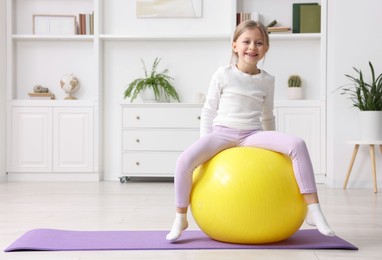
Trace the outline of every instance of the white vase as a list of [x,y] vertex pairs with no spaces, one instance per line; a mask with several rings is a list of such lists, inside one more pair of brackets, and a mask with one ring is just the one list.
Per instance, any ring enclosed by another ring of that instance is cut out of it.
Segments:
[[382,140],[382,111],[360,111],[360,121],[361,139],[364,140]]
[[300,87],[288,87],[288,99],[295,100],[302,99],[302,88]]
[[154,92],[152,88],[145,88],[141,90],[139,94],[140,97],[144,103],[156,103],[160,101],[157,99],[156,99]]

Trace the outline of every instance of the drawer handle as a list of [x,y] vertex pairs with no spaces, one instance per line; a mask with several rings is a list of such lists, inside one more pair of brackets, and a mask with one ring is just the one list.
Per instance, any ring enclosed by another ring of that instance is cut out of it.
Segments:
[[197,119],[200,120],[201,118],[201,116],[198,116]]
[[136,119],[139,120],[140,120],[140,116],[136,116]]
[[139,166],[141,164],[138,162],[136,162],[136,165]]
[[135,142],[140,143],[140,140],[138,139],[135,140],[137,141]]

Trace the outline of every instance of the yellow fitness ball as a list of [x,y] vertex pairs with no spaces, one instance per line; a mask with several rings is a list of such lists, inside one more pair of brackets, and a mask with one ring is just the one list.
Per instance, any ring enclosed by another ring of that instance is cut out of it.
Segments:
[[285,240],[294,234],[301,226],[306,216],[307,206],[300,192],[294,176],[291,160],[288,156],[267,150],[249,147],[234,147],[221,152],[195,170],[191,195],[191,209],[193,217],[202,231],[212,239],[224,242],[246,244],[259,244],[270,243]]

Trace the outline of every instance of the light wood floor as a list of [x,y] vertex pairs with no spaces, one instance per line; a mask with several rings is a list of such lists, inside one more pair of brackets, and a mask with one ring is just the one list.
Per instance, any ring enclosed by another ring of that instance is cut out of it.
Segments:
[[[26,231],[37,228],[52,228],[74,230],[160,230],[167,229],[171,226],[174,214],[173,209],[173,182],[131,182],[123,184],[116,182],[84,183],[10,183],[0,183],[0,259],[46,260],[67,259],[73,260],[128,259],[195,259],[199,260],[208,259],[302,259],[307,260],[348,259],[382,259],[382,194],[373,194],[372,189],[349,189],[345,191],[341,189],[331,189],[324,186],[319,186],[319,193],[322,207],[331,225],[339,236],[359,247],[360,251],[330,250],[196,250],[162,251],[84,251],[62,252],[21,252],[7,253],[1,252]],[[190,216],[190,229],[198,229]],[[309,228],[304,224],[302,228]]]

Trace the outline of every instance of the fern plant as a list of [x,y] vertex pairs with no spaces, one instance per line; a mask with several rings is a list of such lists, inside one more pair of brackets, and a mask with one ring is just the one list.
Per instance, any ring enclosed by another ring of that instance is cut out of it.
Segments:
[[[353,102],[353,106],[357,108],[362,111],[382,111],[382,72],[376,78],[374,68],[371,62],[369,60],[369,65],[371,72],[371,82],[369,83],[365,82],[365,80],[362,71],[353,67],[353,69],[357,72],[358,76],[353,76],[346,74],[344,75],[348,78],[354,83],[352,84],[348,84],[341,87],[343,91],[341,94],[345,95],[349,95],[349,97]],[[353,87],[348,87],[350,85]]]
[[155,100],[159,101],[163,94],[166,101],[170,102],[171,97],[179,102],[180,102],[178,93],[172,83],[173,78],[168,75],[169,70],[165,69],[160,72],[157,71],[161,59],[157,58],[156,57],[151,68],[151,72],[149,73],[143,60],[141,59],[143,66],[144,74],[145,78],[138,78],[132,81],[128,86],[124,93],[124,98],[130,97],[131,102],[136,99],[140,92],[145,89],[150,89],[154,92]]

